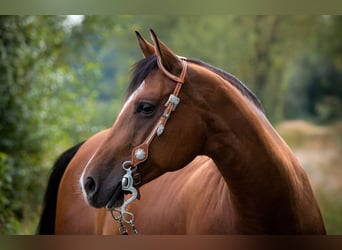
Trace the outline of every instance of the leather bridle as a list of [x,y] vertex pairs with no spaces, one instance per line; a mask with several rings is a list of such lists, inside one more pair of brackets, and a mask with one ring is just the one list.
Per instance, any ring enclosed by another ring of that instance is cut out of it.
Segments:
[[[123,223],[123,221],[129,224],[133,232],[137,234],[138,232],[134,224],[134,214],[130,212],[126,209],[129,204],[139,197],[139,191],[135,186],[140,185],[140,175],[137,170],[139,164],[144,162],[148,159],[149,153],[149,147],[155,136],[160,136],[164,131],[166,124],[170,117],[172,112],[175,111],[180,101],[179,94],[184,82],[185,76],[187,72],[187,59],[183,57],[178,57],[182,65],[182,70],[179,77],[174,75],[164,68],[160,60],[160,56],[158,56],[157,61],[159,69],[170,79],[176,82],[176,86],[173,92],[169,97],[167,102],[165,104],[165,109],[162,115],[152,130],[143,143],[133,148],[131,155],[131,161],[127,161],[123,162],[122,167],[126,172],[123,176],[121,181],[122,191],[131,193],[130,198],[124,201],[120,210],[113,208],[109,208],[113,217],[119,224],[119,230],[121,234],[128,234],[126,227]],[[115,215],[116,212],[119,215]]]
[[166,124],[170,117],[172,112],[175,111],[180,101],[179,94],[182,87],[184,83],[185,76],[187,72],[187,59],[183,57],[178,57],[182,65],[182,69],[181,73],[179,77],[174,75],[164,68],[161,62],[159,57],[157,57],[157,61],[159,69],[170,79],[176,82],[176,86],[172,94],[171,93],[168,100],[165,104],[165,109],[162,115],[153,129],[143,143],[133,148],[131,156],[131,167],[137,167],[141,163],[147,160],[149,155],[149,147],[151,143],[155,136],[160,136],[164,131]]

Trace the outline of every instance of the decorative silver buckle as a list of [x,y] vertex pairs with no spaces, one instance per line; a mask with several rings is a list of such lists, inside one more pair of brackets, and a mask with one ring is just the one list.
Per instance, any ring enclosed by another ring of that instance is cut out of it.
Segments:
[[172,107],[172,111],[175,111],[177,107],[180,102],[180,98],[172,94],[170,94],[169,98],[165,105],[166,108],[170,103],[174,104],[173,109]]

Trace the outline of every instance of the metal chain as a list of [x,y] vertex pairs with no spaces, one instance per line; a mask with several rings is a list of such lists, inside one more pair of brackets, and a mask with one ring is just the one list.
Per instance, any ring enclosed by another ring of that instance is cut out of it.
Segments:
[[[128,231],[126,227],[123,222],[123,221],[127,222],[125,221],[127,220],[123,220],[123,215],[122,217],[121,211],[114,209],[110,211],[112,216],[114,220],[118,222],[119,226],[119,231],[121,235],[128,235]],[[134,234],[138,234],[138,232],[132,219],[127,221],[130,227]],[[119,214],[119,216],[115,216],[114,212],[120,213]]]
[[[112,216],[114,220],[118,222],[119,226],[119,231],[121,235],[128,235],[128,232],[126,226],[123,224],[121,211],[114,209],[110,211]],[[120,213],[119,214],[119,216],[115,216],[114,212]]]
[[134,233],[134,234],[138,234],[138,232],[133,222],[131,224],[130,222],[130,226],[132,230]]

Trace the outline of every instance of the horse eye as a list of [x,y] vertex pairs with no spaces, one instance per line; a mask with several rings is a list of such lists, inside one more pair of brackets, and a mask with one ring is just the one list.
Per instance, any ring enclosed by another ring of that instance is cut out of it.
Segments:
[[155,106],[153,104],[144,102],[142,102],[137,105],[136,110],[137,113],[141,113],[145,115],[152,115],[155,109]]

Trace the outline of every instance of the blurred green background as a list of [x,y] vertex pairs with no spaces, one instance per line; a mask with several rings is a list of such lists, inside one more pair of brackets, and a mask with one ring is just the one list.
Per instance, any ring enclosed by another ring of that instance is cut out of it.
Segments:
[[129,78],[131,65],[142,57],[136,42],[134,31],[138,30],[149,39],[148,29],[153,28],[161,39],[179,55],[198,58],[233,74],[243,81],[261,99],[269,119],[294,151],[309,175],[320,204],[329,234],[342,234],[342,41],[342,16],[251,16],[216,15],[176,16],[118,15],[114,16],[0,16],[0,230],[0,234],[34,234],[41,209],[42,199],[53,162],[65,149],[112,125],[120,108]]

